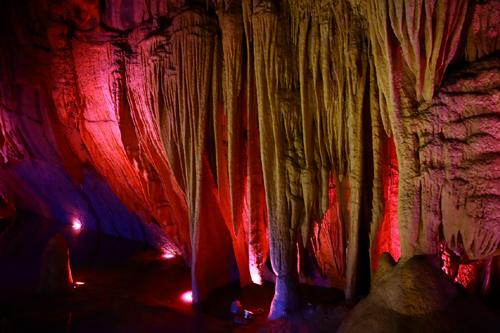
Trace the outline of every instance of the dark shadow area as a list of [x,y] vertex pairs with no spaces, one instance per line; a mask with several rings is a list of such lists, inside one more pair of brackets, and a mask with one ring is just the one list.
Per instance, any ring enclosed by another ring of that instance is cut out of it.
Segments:
[[[182,295],[191,290],[191,272],[180,256],[169,259],[163,258],[162,253],[141,242],[100,233],[86,229],[75,230],[69,225],[24,212],[20,217],[6,226],[0,236],[0,332],[183,332],[255,332],[260,324],[267,319],[267,312],[274,293],[274,285],[266,281],[262,286],[251,285],[241,289],[238,283],[227,285],[212,292],[210,299],[198,310],[193,309],[192,304],[183,300]],[[68,294],[49,297],[38,297],[36,291],[39,283],[41,254],[48,240],[56,234],[64,235],[68,242],[73,280],[86,283]],[[251,311],[263,308],[266,312],[247,326],[236,326],[229,314],[230,304],[238,298],[245,308]]]

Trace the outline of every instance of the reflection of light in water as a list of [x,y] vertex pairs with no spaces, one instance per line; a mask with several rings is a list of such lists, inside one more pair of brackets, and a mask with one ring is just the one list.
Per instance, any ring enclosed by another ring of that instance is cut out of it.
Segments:
[[170,253],[165,253],[161,256],[164,257],[162,258],[169,259],[174,257],[174,254]]
[[182,299],[186,302],[192,302],[193,296],[192,298],[192,293],[193,292],[189,291],[182,294]]
[[76,219],[76,220],[73,221],[73,223],[72,227],[76,230],[78,230],[82,228],[82,225],[80,221]]
[[72,314],[73,313],[69,312],[67,324],[67,330],[71,330],[71,318]]
[[81,287],[86,283],[83,282],[75,282],[74,288],[77,289],[75,288]]

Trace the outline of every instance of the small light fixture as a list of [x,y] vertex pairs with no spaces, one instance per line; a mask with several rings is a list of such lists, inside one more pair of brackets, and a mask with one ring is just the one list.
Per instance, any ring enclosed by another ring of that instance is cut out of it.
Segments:
[[192,302],[193,298],[192,293],[193,292],[189,291],[182,294],[182,299],[186,302]]
[[81,287],[86,284],[83,282],[75,282],[74,287],[74,289]]
[[162,256],[163,258],[168,259],[173,258],[175,255],[171,253],[164,253]]
[[78,230],[80,230],[82,227],[82,225],[80,221],[76,219],[77,220],[74,220],[72,225],[73,229]]

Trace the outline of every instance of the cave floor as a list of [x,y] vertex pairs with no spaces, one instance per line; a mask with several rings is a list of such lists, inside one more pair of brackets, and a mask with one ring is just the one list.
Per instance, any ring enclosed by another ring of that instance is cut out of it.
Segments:
[[[108,235],[87,229],[75,230],[70,225],[31,214],[25,214],[15,219],[0,218],[0,333],[21,332],[171,332],[251,332],[268,333],[273,332],[304,333],[335,332],[355,304],[355,300],[343,301],[343,293],[330,289],[302,285],[302,291],[311,305],[290,316],[285,316],[275,321],[267,322],[267,313],[274,294],[274,284],[265,281],[261,286],[251,285],[241,289],[238,281],[214,291],[208,301],[196,309],[182,299],[182,295],[191,289],[191,272],[180,255],[170,259],[163,258],[161,253],[146,243]],[[68,242],[73,280],[86,283],[68,294],[55,297],[40,297],[36,295],[39,278],[41,255],[47,242],[55,234],[63,234]],[[247,326],[235,325],[229,312],[230,304],[238,298],[245,309],[252,311],[262,308],[267,312],[258,316]],[[489,308],[500,319],[500,308]]]
[[[255,332],[267,318],[266,313],[257,317],[247,326],[239,326],[233,323],[229,310],[231,302],[238,298],[246,310],[255,311],[261,307],[267,312],[274,293],[274,284],[267,282],[260,286],[251,285],[241,289],[238,282],[223,287],[216,291],[200,310],[193,309],[192,305],[182,300],[182,294],[191,290],[190,270],[180,256],[169,259],[162,258],[162,253],[153,249],[145,243],[108,235],[86,229],[76,230],[64,223],[29,214],[9,222],[4,220],[0,225],[0,332],[169,332]],[[86,283],[68,295],[49,298],[36,297],[39,275],[41,254],[48,240],[55,234],[63,234],[68,242],[73,279]]]

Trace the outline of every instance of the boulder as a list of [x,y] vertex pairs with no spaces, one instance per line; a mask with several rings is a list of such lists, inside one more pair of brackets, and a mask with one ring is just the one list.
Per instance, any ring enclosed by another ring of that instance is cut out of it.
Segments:
[[394,267],[388,269],[373,287],[370,295],[360,302],[349,314],[340,327],[338,333],[348,333],[416,332],[436,333],[449,332],[500,332],[500,324],[494,316],[478,301],[466,292],[462,287],[451,282],[445,273],[434,263],[438,262],[435,257],[415,256],[408,260],[401,259]]

